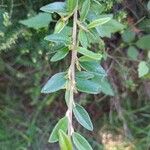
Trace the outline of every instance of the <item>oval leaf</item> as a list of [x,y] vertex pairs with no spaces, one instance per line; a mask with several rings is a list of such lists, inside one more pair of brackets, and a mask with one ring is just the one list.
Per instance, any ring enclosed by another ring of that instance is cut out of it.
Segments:
[[69,52],[68,48],[64,47],[66,48],[63,48],[56,53],[51,59],[51,62],[55,62],[60,60],[67,56],[67,55]]
[[40,10],[45,12],[52,13],[56,12],[57,13],[66,13],[66,8],[65,10],[66,5],[65,2],[55,2],[44,6],[40,8]]
[[63,150],[73,150],[73,148],[71,140],[69,136],[67,135],[66,134],[63,130],[59,130],[59,141],[60,149]]
[[45,40],[57,43],[68,44],[70,43],[70,39],[69,36],[65,35],[64,35],[61,33],[55,33],[57,34],[52,34],[48,36],[47,36],[44,38]]
[[73,142],[77,149],[80,150],[93,150],[89,143],[88,142],[84,137],[79,134],[74,132],[72,138],[73,136]]
[[94,76],[91,72],[81,71],[80,72],[76,72],[76,76],[77,78],[90,79],[94,77]]
[[80,124],[87,129],[91,131],[93,130],[93,125],[89,116],[86,110],[81,106],[77,104],[76,105],[73,109],[73,114],[74,112],[75,117]]
[[41,92],[42,93],[50,93],[55,92],[61,89],[63,89],[67,80],[65,78],[65,73],[63,72],[59,73],[58,73],[51,77],[42,89]]
[[103,17],[105,18],[100,18],[93,21],[88,25],[88,29],[94,28],[98,26],[102,25],[106,23],[112,19],[111,17]]
[[78,37],[80,42],[83,47],[87,48],[88,46],[88,38],[86,32],[82,30],[79,30],[79,34]]
[[87,93],[92,94],[96,94],[100,93],[101,89],[101,87],[99,83],[96,83],[90,80],[88,80],[80,78],[76,78],[76,83],[78,91]]
[[65,132],[67,131],[68,125],[68,121],[67,117],[65,117],[59,120],[59,121],[55,126],[49,138],[48,142],[53,143],[57,142],[59,139],[59,131],[60,129]]
[[86,49],[87,48],[79,47],[78,50],[79,53],[84,55],[90,58],[97,60],[101,60],[102,59],[102,55],[97,53],[95,53]]
[[103,76],[107,76],[107,74],[103,67],[98,63],[100,62],[94,61],[83,61],[81,62],[80,60],[80,63],[81,67],[87,71],[95,73],[96,75]]
[[69,12],[73,12],[78,3],[78,0],[67,0],[67,11]]
[[146,62],[145,61],[141,61],[138,66],[138,71],[139,77],[142,77],[149,73],[149,69]]
[[90,0],[85,0],[83,3],[80,15],[80,20],[83,21],[84,21],[89,11],[90,7]]
[[149,50],[150,48],[150,35],[146,35],[144,36],[137,41],[136,43],[137,47],[140,47],[138,48]]

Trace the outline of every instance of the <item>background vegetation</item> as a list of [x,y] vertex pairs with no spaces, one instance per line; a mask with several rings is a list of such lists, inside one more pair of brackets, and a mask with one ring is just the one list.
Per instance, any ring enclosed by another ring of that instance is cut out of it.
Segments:
[[[37,150],[58,149],[57,145],[48,144],[48,139],[50,131],[59,118],[63,115],[66,110],[63,92],[57,92],[56,94],[44,95],[40,93],[43,83],[47,81],[47,77],[52,75],[66,67],[70,59],[56,63],[51,63],[50,60],[56,50],[51,43],[43,40],[46,34],[52,33],[57,15],[49,16],[41,16],[39,9],[42,6],[52,2],[52,0],[1,0],[0,3],[0,150]],[[127,0],[123,1],[119,0],[98,0],[101,4],[101,9],[99,13],[106,14],[113,13],[114,17],[119,23],[104,28],[99,49],[103,54],[104,59],[102,65],[108,73],[109,79],[116,95],[113,97],[102,94],[96,95],[90,95],[77,93],[76,100],[85,105],[93,121],[95,129],[92,134],[84,130],[77,125],[78,130],[85,134],[95,150],[100,150],[104,147],[111,150],[114,145],[122,145],[123,149],[128,148],[140,150],[149,150],[150,146],[150,57],[150,2],[145,0]],[[104,91],[107,92],[107,85]],[[38,20],[42,24],[38,24]]]

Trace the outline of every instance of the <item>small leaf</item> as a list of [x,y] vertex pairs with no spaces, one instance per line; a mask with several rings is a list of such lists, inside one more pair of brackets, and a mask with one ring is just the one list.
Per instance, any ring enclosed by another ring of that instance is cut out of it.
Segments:
[[66,5],[65,2],[53,2],[55,3],[51,3],[40,8],[40,10],[45,12],[52,13],[56,12],[57,13],[66,13],[66,8],[65,10]]
[[58,73],[51,77],[48,81],[44,86],[41,91],[41,93],[52,93],[64,88],[65,86],[65,84],[67,80],[65,77],[65,73],[63,72],[59,73]]
[[68,21],[65,21],[60,19],[55,26],[55,30],[54,33],[59,33],[63,30],[66,25],[67,25]]
[[72,143],[70,138],[63,130],[59,130],[59,141],[60,149],[63,150],[73,150],[73,148]]
[[66,48],[63,48],[56,53],[51,59],[51,62],[55,62],[60,60],[66,57],[69,52],[68,48],[64,47]]
[[89,29],[94,28],[98,26],[100,26],[106,23],[112,19],[111,17],[102,17],[104,18],[100,18],[95,20],[91,22],[88,26]]
[[80,60],[80,63],[81,67],[85,69],[87,71],[92,72],[98,75],[103,76],[107,76],[107,74],[105,70],[103,68],[99,63],[100,62],[94,61],[85,61],[81,62]]
[[90,7],[90,2],[91,4],[90,0],[85,0],[83,3],[80,15],[80,20],[83,21],[84,21],[89,11]]
[[82,30],[79,30],[79,40],[82,46],[86,48],[88,47],[88,38],[86,32]]
[[57,34],[52,34],[48,36],[45,37],[45,41],[46,40],[57,43],[68,44],[70,43],[70,38],[68,36],[64,35],[61,33],[55,33]]
[[67,11],[72,13],[77,5],[78,4],[78,0],[67,0],[66,4],[67,2]]
[[133,46],[130,46],[127,51],[128,57],[129,57],[134,60],[136,60],[138,56],[138,54],[139,54],[137,49]]
[[136,46],[142,49],[150,50],[150,35],[146,35],[142,37],[136,42]]
[[89,116],[87,112],[83,107],[78,104],[75,104],[77,105],[73,108],[73,112],[75,116],[75,117],[80,124],[87,129],[91,131],[93,130],[93,125]]
[[93,94],[97,94],[100,93],[101,89],[101,86],[97,83],[93,82],[93,81],[80,78],[76,78],[76,83],[77,81],[76,86],[77,84],[77,89],[82,92]]
[[21,20],[20,23],[30,28],[33,28],[37,30],[41,28],[48,27],[48,26],[50,22],[51,21],[52,21],[51,15],[46,13],[39,13],[39,14],[35,16],[25,20]]
[[84,55],[90,58],[97,60],[101,60],[102,59],[102,55],[98,53],[95,53],[86,49],[87,48],[80,47],[77,49],[79,53]]
[[53,143],[57,142],[59,139],[59,131],[60,129],[65,132],[67,131],[68,125],[68,121],[67,117],[65,117],[59,120],[59,121],[55,126],[49,138],[48,142]]
[[88,142],[84,137],[79,134],[75,132],[74,131],[72,138],[73,136],[73,140],[75,147],[76,145],[77,150],[93,150],[89,143]]
[[94,77],[94,76],[91,72],[81,71],[80,72],[76,72],[76,76],[77,78],[90,79]]
[[142,61],[139,63],[138,70],[139,77],[142,77],[149,73],[149,69],[145,61]]
[[124,42],[129,43],[131,43],[134,39],[135,41],[135,32],[134,32],[129,29],[123,32],[125,33],[122,34],[122,38]]

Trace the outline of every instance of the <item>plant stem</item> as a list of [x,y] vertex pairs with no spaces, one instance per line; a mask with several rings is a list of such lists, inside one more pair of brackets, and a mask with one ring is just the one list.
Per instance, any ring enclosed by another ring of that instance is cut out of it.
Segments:
[[77,7],[76,7],[74,12],[73,19],[73,25],[72,40],[72,48],[71,63],[69,70],[69,80],[70,78],[69,85],[69,99],[68,112],[67,110],[68,116],[68,121],[69,119],[68,123],[69,121],[68,126],[68,135],[71,136],[74,131],[73,130],[72,119],[72,115],[74,100],[74,92],[76,88],[75,81],[75,67],[77,55],[77,49],[76,51],[77,43]]

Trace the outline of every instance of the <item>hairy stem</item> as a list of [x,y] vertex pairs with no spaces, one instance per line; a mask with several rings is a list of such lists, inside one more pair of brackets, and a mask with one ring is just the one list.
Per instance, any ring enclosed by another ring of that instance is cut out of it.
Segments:
[[69,82],[69,97],[68,112],[67,110],[68,116],[68,121],[69,119],[68,128],[68,135],[71,136],[73,132],[72,118],[72,114],[74,101],[74,92],[76,88],[75,81],[75,67],[77,55],[77,49],[76,51],[77,43],[77,6],[74,12],[73,19],[73,25],[72,40],[72,48],[71,63],[69,70],[69,77],[70,81]]

